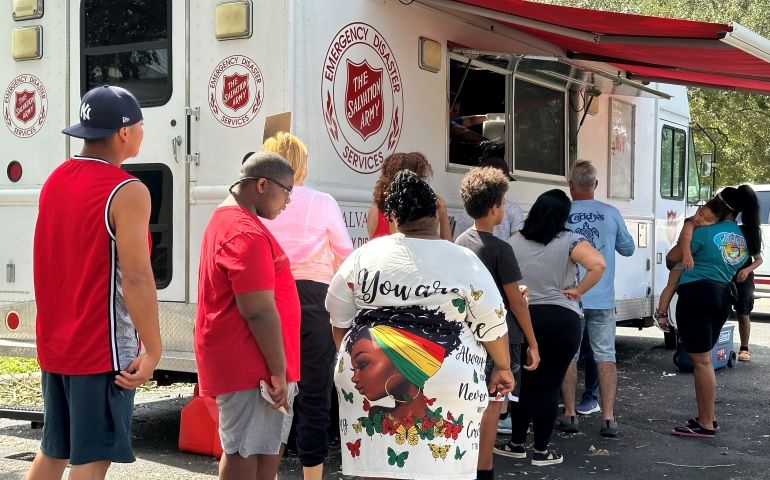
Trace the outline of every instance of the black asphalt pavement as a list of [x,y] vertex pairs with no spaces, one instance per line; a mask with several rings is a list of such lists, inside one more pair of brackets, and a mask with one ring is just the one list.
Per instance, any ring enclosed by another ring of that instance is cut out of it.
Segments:
[[[556,432],[551,445],[565,456],[564,464],[547,467],[535,467],[524,461],[495,456],[496,478],[569,479],[623,478],[629,479],[688,478],[724,480],[770,479],[770,322],[770,317],[764,316],[764,321],[754,325],[752,348],[753,361],[717,371],[717,412],[721,428],[715,440],[686,439],[670,436],[670,430],[696,414],[691,374],[678,372],[672,362],[673,351],[663,349],[662,335],[652,329],[641,332],[620,328],[618,339],[618,398],[616,411],[622,434],[616,439],[604,439],[598,435],[600,417],[596,414],[580,418],[580,433],[569,435]],[[116,465],[109,471],[108,478],[216,479],[217,461],[203,456],[180,453],[177,448],[180,409],[191,398],[191,388],[175,391],[157,393],[137,405],[134,429],[134,445],[139,462],[131,465]],[[0,420],[0,479],[22,479],[28,466],[27,461],[37,448],[41,432],[20,421]],[[283,463],[279,479],[302,479],[301,468],[295,455],[289,454]],[[339,443],[331,445],[332,453],[325,478],[341,479]]]

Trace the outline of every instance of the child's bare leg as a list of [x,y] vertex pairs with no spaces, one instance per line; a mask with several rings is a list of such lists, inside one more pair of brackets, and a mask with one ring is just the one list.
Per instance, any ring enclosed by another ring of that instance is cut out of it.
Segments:
[[668,311],[680,277],[682,272],[682,270],[675,269],[670,272],[669,275],[666,287],[662,290],[658,307],[656,310],[657,318],[656,320],[661,327],[665,327],[669,324],[668,319]]

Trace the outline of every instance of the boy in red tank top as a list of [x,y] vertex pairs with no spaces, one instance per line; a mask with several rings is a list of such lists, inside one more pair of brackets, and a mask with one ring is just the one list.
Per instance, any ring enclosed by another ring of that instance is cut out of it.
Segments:
[[83,96],[80,108],[80,122],[63,130],[65,134],[86,140],[81,153],[67,160],[52,172],[41,189],[33,252],[34,280],[37,312],[36,333],[38,360],[41,367],[45,422],[40,449],[27,476],[30,480],[60,478],[67,464],[71,464],[70,478],[104,478],[111,462],[134,462],[130,432],[135,388],[150,379],[162,353],[156,292],[148,248],[148,229],[150,213],[150,195],[143,184],[120,168],[123,161],[137,155],[143,138],[141,109],[133,95],[122,87],[103,86],[92,89]]

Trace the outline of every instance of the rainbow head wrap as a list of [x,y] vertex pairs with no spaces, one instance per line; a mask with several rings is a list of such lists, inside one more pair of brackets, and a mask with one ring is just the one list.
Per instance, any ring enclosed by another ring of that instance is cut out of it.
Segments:
[[372,338],[379,346],[396,368],[406,379],[419,388],[423,389],[425,382],[438,371],[445,357],[445,348],[438,344],[427,339],[387,325],[377,325],[369,330]]

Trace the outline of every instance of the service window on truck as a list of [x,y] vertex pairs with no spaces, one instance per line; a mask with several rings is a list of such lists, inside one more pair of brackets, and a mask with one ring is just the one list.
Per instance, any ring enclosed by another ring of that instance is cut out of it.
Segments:
[[475,166],[485,159],[493,156],[505,159],[513,171],[524,176],[563,181],[566,171],[568,158],[567,135],[569,120],[567,109],[569,91],[563,79],[570,81],[569,71],[558,73],[568,67],[555,61],[535,59],[507,54],[475,54],[460,50],[449,52],[448,86],[449,90],[449,166]]

